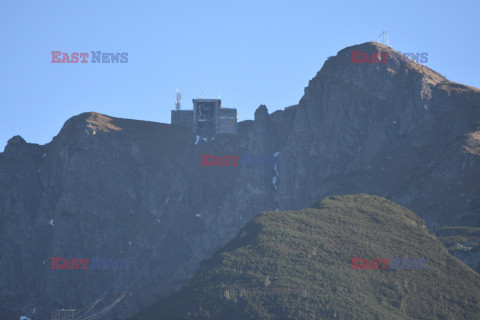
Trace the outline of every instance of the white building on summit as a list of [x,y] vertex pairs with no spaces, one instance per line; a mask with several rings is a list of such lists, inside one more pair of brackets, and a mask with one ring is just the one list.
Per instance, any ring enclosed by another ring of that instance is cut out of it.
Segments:
[[177,92],[177,97],[176,110],[171,110],[171,124],[185,127],[192,128],[193,132],[201,136],[205,136],[212,137],[218,134],[226,133],[231,134],[237,134],[237,118],[238,120],[237,110],[233,108],[222,108],[220,99],[202,99],[204,98],[193,99],[193,110],[180,110],[180,101],[181,95]]

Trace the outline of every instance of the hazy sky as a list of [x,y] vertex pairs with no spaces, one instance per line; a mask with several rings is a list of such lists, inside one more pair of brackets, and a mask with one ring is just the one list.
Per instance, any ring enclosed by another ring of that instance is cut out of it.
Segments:
[[[253,119],[255,108],[264,103],[271,112],[298,103],[309,80],[319,71],[327,57],[350,45],[376,40],[383,29],[388,31],[393,48],[403,52],[428,52],[428,66],[456,82],[480,87],[480,1],[347,1],[233,1],[115,1],[93,0],[71,1],[40,1],[0,0],[0,152],[11,136],[20,135],[29,142],[44,144],[50,141],[68,118],[86,111],[95,111],[112,116],[170,123],[170,110],[174,107],[176,87],[180,88],[183,95],[182,103],[184,110],[192,107],[191,99],[198,97],[203,89],[207,98],[221,97],[223,107],[237,107],[240,120]],[[74,52],[128,52],[128,63],[96,64],[89,63],[67,64],[51,63],[51,51]]]

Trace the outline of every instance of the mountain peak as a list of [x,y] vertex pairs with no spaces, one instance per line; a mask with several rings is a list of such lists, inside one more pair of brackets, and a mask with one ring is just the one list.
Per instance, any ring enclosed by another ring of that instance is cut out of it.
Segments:
[[319,74],[327,73],[332,74],[336,74],[341,73],[343,79],[357,75],[362,77],[364,82],[367,75],[369,79],[377,77],[387,78],[393,78],[410,74],[421,75],[419,76],[434,85],[448,80],[443,76],[424,65],[413,61],[403,56],[402,54],[391,47],[375,42],[368,42],[347,47],[341,50],[334,56],[328,58]]
[[4,152],[13,152],[24,149],[25,146],[27,146],[27,142],[19,135],[16,135],[8,140],[7,144],[4,149]]
[[20,144],[26,144],[26,141],[19,135],[17,135],[13,137],[8,140],[7,145]]

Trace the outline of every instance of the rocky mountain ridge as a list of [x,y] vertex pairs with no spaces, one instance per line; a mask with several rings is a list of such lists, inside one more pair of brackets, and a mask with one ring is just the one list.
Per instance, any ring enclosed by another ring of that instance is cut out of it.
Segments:
[[[451,82],[431,69],[410,61],[402,61],[394,50],[381,44],[369,42],[344,49],[328,60],[308,85],[298,105],[269,114],[265,105],[255,111],[255,120],[239,123],[239,135],[220,135],[211,140],[197,139],[188,129],[165,124],[116,118],[92,112],[79,115],[68,120],[60,132],[49,144],[42,146],[27,143],[19,136],[11,139],[0,157],[0,256],[1,310],[20,310],[26,313],[34,308],[47,314],[55,308],[86,306],[101,295],[115,296],[126,291],[125,297],[109,316],[125,318],[161,297],[177,290],[196,273],[200,262],[234,237],[249,220],[262,211],[306,208],[324,196],[358,193],[378,194],[403,205],[420,215],[429,228],[448,226],[480,226],[480,192],[478,181],[480,174],[480,90]],[[54,256],[69,258],[99,257],[117,259],[126,258],[130,261],[128,270],[95,273],[76,270],[51,270],[49,259]],[[272,155],[278,152],[278,167],[201,167],[201,154],[228,155]],[[352,50],[367,52],[389,52],[389,63],[367,64],[351,64]]]

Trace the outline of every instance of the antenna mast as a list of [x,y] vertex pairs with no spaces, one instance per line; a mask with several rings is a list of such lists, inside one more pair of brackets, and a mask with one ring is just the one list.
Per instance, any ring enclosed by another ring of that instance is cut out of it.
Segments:
[[[387,32],[384,29],[378,37],[377,42],[381,43],[389,47],[391,47],[391,45],[389,45],[389,40]],[[380,39],[380,38],[382,38],[381,42]],[[385,39],[386,37],[386,41],[385,43]]]
[[181,109],[180,101],[182,97],[181,92],[180,94],[180,90],[181,89],[177,88],[176,93],[176,99],[175,108],[177,111]]

